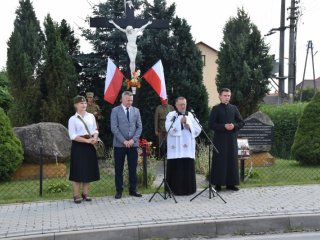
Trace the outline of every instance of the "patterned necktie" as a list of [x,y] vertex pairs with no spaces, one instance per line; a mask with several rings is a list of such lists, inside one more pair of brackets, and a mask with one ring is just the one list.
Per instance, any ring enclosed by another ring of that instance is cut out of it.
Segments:
[[129,122],[129,108],[127,106],[126,111],[126,115]]

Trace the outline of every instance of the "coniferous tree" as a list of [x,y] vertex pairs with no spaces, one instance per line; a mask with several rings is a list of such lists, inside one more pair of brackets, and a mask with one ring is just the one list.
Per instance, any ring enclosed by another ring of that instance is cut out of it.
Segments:
[[60,31],[60,37],[61,39],[65,44],[68,48],[68,52],[70,56],[75,56],[80,54],[79,48],[80,49],[79,43],[79,39],[78,39],[74,36],[74,32],[71,28],[70,26],[64,18],[61,22],[59,27]]
[[218,54],[218,71],[216,79],[216,82],[218,89],[225,87],[232,89],[232,97],[231,102],[239,107],[239,109],[243,117],[248,116],[258,110],[258,105],[269,90],[268,86],[269,82],[268,79],[271,75],[272,65],[272,57],[268,54],[269,48],[264,42],[258,29],[251,21],[247,13],[242,9],[238,9],[236,17],[231,18],[226,24],[223,31],[224,35]]
[[40,97],[39,83],[37,80],[37,76],[43,49],[43,34],[31,3],[30,0],[20,0],[20,5],[16,11],[16,18],[14,24],[14,30],[8,42],[7,59],[7,69],[9,81],[10,92],[14,98],[14,103],[9,112],[9,115],[14,126],[19,126],[32,123],[39,121]]
[[65,19],[64,18],[61,22],[59,27],[60,31],[60,35],[61,39],[65,44],[68,48],[69,55],[72,57],[74,67],[75,67],[77,74],[79,74],[80,73],[82,69],[77,60],[77,56],[81,55],[80,54],[80,50],[79,39],[75,37],[73,29],[72,29]]
[[[144,30],[143,35],[137,39],[138,51],[136,61],[137,69],[140,69],[143,74],[155,64],[160,59],[162,60],[166,81],[167,91],[172,105],[175,97],[182,96],[186,97],[189,105],[195,110],[201,122],[205,122],[208,117],[208,96],[202,80],[202,66],[201,55],[194,42],[190,33],[190,27],[186,21],[174,16],[175,12],[175,3],[167,7],[165,0],[155,0],[152,6],[146,2],[143,6],[141,1],[135,1],[135,9],[141,7],[141,15],[136,14],[135,18],[144,18],[167,19],[171,23],[169,29],[148,29]],[[95,30],[87,30],[83,29],[83,34],[93,45],[94,53],[90,54],[90,58],[86,57],[82,57],[83,70],[97,93],[102,99],[104,86],[104,80],[93,74],[101,73],[105,71],[107,56],[113,59],[116,65],[128,76],[128,56],[126,52],[126,35],[122,32],[116,29],[112,30],[99,28]],[[143,123],[143,135],[150,140],[155,140],[153,121],[155,107],[160,104],[160,100],[152,88],[144,81],[141,87],[134,98],[134,103],[141,111]],[[123,1],[117,0],[110,0],[105,3],[98,6],[93,13],[97,16],[102,16],[112,19],[124,17],[124,10]],[[115,107],[101,101],[105,110],[104,115],[109,116],[111,107]],[[108,126],[109,117],[105,122]],[[90,69],[90,65],[96,67]],[[122,90],[127,90],[124,86]]]
[[0,108],[0,133],[1,131],[0,138],[0,182],[10,180],[11,173],[14,173],[17,168],[22,164],[23,158],[23,151],[22,146],[20,141],[14,133],[10,123],[10,120],[4,112],[2,108]]
[[46,40],[45,41],[44,62],[42,67],[40,76],[41,82],[42,101],[41,112],[41,120],[43,121],[58,122],[66,126],[68,119],[73,111],[73,106],[72,99],[76,94],[76,89],[77,77],[72,58],[69,54],[69,41],[65,41],[61,40],[61,34],[60,27],[52,19],[50,15],[47,15],[44,23]]
[[[161,19],[165,18],[169,20],[171,27],[167,30],[148,30],[141,39],[141,54],[143,55],[142,66],[143,72],[147,71],[157,60],[161,59],[163,64],[166,80],[167,92],[170,98],[169,102],[174,106],[174,99],[179,96],[184,96],[187,100],[188,107],[194,110],[202,124],[205,126],[208,118],[208,96],[202,78],[202,65],[201,54],[194,42],[190,33],[190,27],[185,20],[174,16],[175,7],[173,4],[166,10],[165,2],[161,0],[155,0],[153,6],[149,6],[145,13],[146,16],[151,15],[155,18]],[[142,111],[144,122],[146,136],[152,136],[154,127],[153,124],[153,119],[155,107],[160,103],[160,99],[153,90],[149,90],[149,86],[141,91],[139,105],[148,104],[148,107],[144,107]],[[154,100],[150,102],[150,99]]]
[[320,104],[320,92],[317,93],[312,99],[305,108],[301,117],[298,124],[294,139],[294,142],[291,149],[293,159],[294,159],[302,164],[309,165],[320,165]]
[[9,94],[8,85],[8,81],[7,72],[3,71],[0,71],[0,108],[1,108],[6,112],[8,111],[13,101],[13,99],[10,93]]

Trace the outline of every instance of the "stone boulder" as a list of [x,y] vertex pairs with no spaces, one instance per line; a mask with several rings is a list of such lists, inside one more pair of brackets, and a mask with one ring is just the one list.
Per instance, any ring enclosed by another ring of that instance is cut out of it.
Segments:
[[24,151],[24,163],[39,163],[40,159],[40,148],[42,145],[42,158],[44,163],[54,163],[59,162],[59,163],[67,161],[70,157],[71,141],[69,137],[67,128],[62,125],[62,124],[50,122],[42,122],[40,123],[34,124],[22,127],[15,127],[14,130],[15,133],[20,140],[22,144]]
[[274,124],[269,116],[260,111],[258,111],[254,113],[245,119],[245,121],[247,121],[251,119],[256,119],[260,121],[262,123],[266,125],[272,126],[273,128]]

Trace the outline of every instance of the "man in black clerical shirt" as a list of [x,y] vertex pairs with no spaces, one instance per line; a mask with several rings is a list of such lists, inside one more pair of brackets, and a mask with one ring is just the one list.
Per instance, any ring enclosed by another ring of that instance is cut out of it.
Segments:
[[238,150],[237,143],[237,131],[244,126],[244,122],[238,109],[236,106],[229,103],[231,96],[231,90],[227,88],[222,88],[219,92],[219,98],[221,103],[212,108],[209,120],[209,126],[214,132],[213,142],[219,153],[217,153],[214,149],[213,156],[211,174],[211,182],[215,187],[216,191],[221,191],[221,186],[226,185],[226,189],[236,191],[240,189],[235,185],[239,185],[239,175],[237,151]]

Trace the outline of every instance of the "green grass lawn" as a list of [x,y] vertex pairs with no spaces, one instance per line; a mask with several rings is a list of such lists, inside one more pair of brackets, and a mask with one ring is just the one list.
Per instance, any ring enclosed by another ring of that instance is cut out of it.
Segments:
[[[0,204],[9,203],[20,202],[41,201],[45,200],[66,199],[72,199],[72,186],[70,181],[66,178],[54,178],[50,179],[44,179],[43,184],[43,189],[42,198],[40,194],[39,180],[33,180],[15,181],[0,183]],[[100,175],[100,180],[90,184],[90,196],[94,197],[107,196],[115,195],[114,177],[108,174],[101,170]],[[139,186],[139,192],[144,193],[151,193],[155,191],[155,189],[150,187],[146,188]],[[124,195],[125,197],[128,193],[126,189],[124,189]]]
[[[244,187],[264,186],[281,185],[306,184],[320,183],[320,166],[304,166],[300,165],[297,161],[293,160],[276,159],[275,163],[271,166],[265,167],[253,167],[249,178],[246,179],[246,181],[240,184]],[[248,171],[248,166],[246,169],[246,174]]]
[[[298,162],[291,160],[276,159],[275,163],[271,166],[265,167],[253,167],[250,176],[246,181],[241,183],[241,187],[271,186],[280,185],[307,184],[311,184],[320,183],[320,166],[301,166]],[[70,181],[66,178],[46,179],[43,182],[43,194],[41,198],[39,195],[39,180],[33,180],[15,181],[0,183],[0,204],[8,203],[37,201],[61,199],[72,199],[72,186]],[[94,197],[105,196],[111,196],[115,194],[114,180],[114,176],[106,171],[102,170],[100,172],[101,180],[90,184],[90,196]],[[145,188],[139,185],[139,191],[143,193],[154,193],[155,188]],[[128,194],[125,186],[124,197]],[[248,166],[245,170],[248,171]]]

